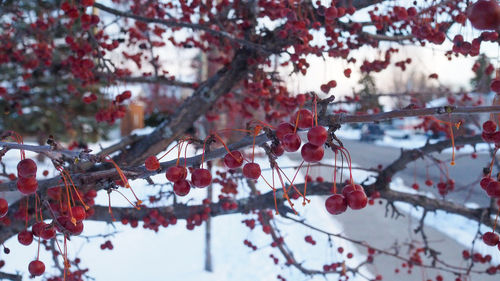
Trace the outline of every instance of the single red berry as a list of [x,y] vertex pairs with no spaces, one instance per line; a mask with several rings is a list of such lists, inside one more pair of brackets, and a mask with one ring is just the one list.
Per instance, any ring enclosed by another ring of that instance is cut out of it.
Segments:
[[488,184],[488,185],[486,190],[488,195],[491,197],[500,198],[500,182],[493,180]]
[[347,207],[347,203],[344,196],[340,194],[334,194],[326,199],[325,204],[326,210],[331,214],[335,215],[340,214],[346,211]]
[[187,175],[187,170],[185,167],[181,166],[175,166],[173,167],[169,167],[166,172],[166,177],[169,181],[174,182],[180,181],[181,180],[186,179]]
[[326,142],[328,135],[327,131],[324,127],[320,126],[315,126],[309,130],[307,136],[309,143],[311,143],[317,146],[321,146]]
[[21,244],[26,246],[31,244],[33,240],[33,234],[32,232],[27,230],[22,230],[24,231],[19,232],[17,237],[20,244]]
[[81,221],[85,219],[86,217],[86,215],[85,208],[81,206],[74,206],[71,211],[73,216],[77,221]]
[[480,184],[481,188],[486,191],[487,189],[488,184],[492,181],[493,181],[493,179],[489,177],[485,177],[481,179]]
[[32,276],[40,276],[44,273],[45,269],[45,267],[44,263],[38,260],[33,260],[35,261],[30,262],[28,267],[29,271]]
[[188,194],[190,190],[190,185],[188,181],[184,179],[182,179],[174,183],[173,188],[174,193],[179,196],[184,196]]
[[261,171],[260,166],[256,163],[248,163],[244,165],[243,170],[243,175],[247,178],[256,180],[260,177],[261,173]]
[[282,142],[284,150],[288,152],[293,152],[297,151],[300,147],[301,143],[301,140],[297,133],[290,133],[288,134],[287,134],[283,137]]
[[159,169],[160,167],[160,163],[156,157],[157,156],[151,155],[153,156],[149,156],[145,161],[145,166],[148,171],[155,171]]
[[349,193],[346,198],[348,204],[350,208],[354,210],[363,209],[367,204],[368,200],[366,194],[361,190],[356,190],[354,191]]
[[479,30],[497,29],[500,24],[500,7],[496,0],[480,0],[468,7],[468,18],[471,22],[472,26]]
[[496,246],[499,242],[499,235],[493,232],[486,232],[482,237],[483,240],[486,245],[492,246]]
[[45,228],[46,224],[43,222],[39,222],[35,223],[32,227],[32,231],[33,235],[38,237],[39,235],[40,237],[41,230]]
[[41,238],[47,240],[54,238],[56,234],[56,231],[54,227],[53,226],[45,225],[45,227],[41,230],[40,235]]
[[19,162],[17,166],[18,173],[18,177],[29,178],[36,177],[37,167],[36,163],[31,159],[24,159]]
[[291,123],[285,122],[279,124],[275,132],[276,136],[279,140],[283,139],[284,136],[290,133],[293,133],[294,131],[294,127]]
[[496,123],[490,120],[488,120],[482,124],[483,131],[487,133],[494,133],[496,131],[497,125]]
[[212,177],[209,170],[200,168],[198,168],[193,171],[191,175],[191,181],[193,185],[193,186],[201,188],[208,186],[211,182],[212,181]]
[[8,210],[8,203],[4,198],[0,198],[0,218],[4,217],[7,214]]
[[17,187],[20,192],[26,195],[29,195],[35,193],[38,188],[38,183],[36,179],[37,178],[31,177],[29,178],[19,177],[17,181]]
[[425,182],[426,185],[428,186],[432,186],[433,185],[433,181],[429,179],[428,178]]
[[229,153],[225,155],[223,160],[225,165],[230,169],[233,169],[241,167],[243,163],[243,158],[242,154],[238,151],[231,151],[230,155]]
[[313,144],[309,143],[307,143],[302,146],[301,151],[301,155],[305,162],[317,162],[321,161],[324,155],[324,150],[323,146],[317,146]]
[[276,145],[272,144],[271,147],[271,152],[276,156],[280,156],[284,154],[284,149],[282,145],[280,144]]
[[348,184],[344,186],[342,190],[342,195],[345,197],[352,192],[358,190],[360,190],[364,192],[364,190],[362,186],[357,184],[351,185],[353,184]]
[[313,115],[310,110],[306,109],[300,109],[293,117],[292,122],[295,123],[297,118],[297,115],[299,115],[298,123],[297,124],[298,128],[303,129],[309,128],[312,126],[313,122]]

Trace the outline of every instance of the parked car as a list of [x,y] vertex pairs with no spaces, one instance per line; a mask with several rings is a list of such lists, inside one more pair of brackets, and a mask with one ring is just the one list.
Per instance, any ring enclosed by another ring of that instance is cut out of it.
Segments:
[[377,140],[382,140],[384,136],[384,132],[380,126],[376,124],[366,124],[362,126],[361,131],[360,141],[371,142],[373,142]]

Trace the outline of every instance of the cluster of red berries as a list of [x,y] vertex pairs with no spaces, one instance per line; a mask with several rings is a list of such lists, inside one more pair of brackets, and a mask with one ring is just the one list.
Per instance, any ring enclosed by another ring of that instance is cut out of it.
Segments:
[[27,195],[34,194],[38,188],[38,183],[36,179],[37,166],[35,162],[31,159],[23,159],[18,163],[17,168],[18,173],[17,188],[22,194]]
[[[143,228],[152,230],[158,232],[160,226],[165,228],[171,225],[175,225],[177,222],[177,218],[172,215],[165,215],[161,213],[157,210],[151,210],[143,219]],[[131,226],[135,228],[138,224],[138,220],[132,219],[130,222]],[[122,224],[128,224],[128,219],[122,217]]]
[[105,241],[102,245],[101,243],[100,248],[101,250],[110,249],[108,250],[113,250],[114,247],[110,240]]
[[114,101],[112,101],[108,108],[102,109],[96,113],[95,118],[97,122],[107,122],[110,124],[114,124],[115,121],[124,117],[126,113],[127,109],[122,103],[131,97],[131,91],[124,91],[123,93],[116,96]]
[[[471,253],[467,250],[463,250],[462,252],[462,256],[465,260],[472,259],[473,262],[477,262],[483,264],[491,262],[492,258],[492,256],[488,254],[483,256],[483,255],[477,252],[471,255]],[[499,264],[499,268],[500,270],[500,266]]]
[[348,206],[352,209],[355,210],[363,209],[368,204],[368,199],[366,194],[362,186],[357,184],[346,184],[342,190],[342,194],[334,194],[326,199],[325,204],[326,210],[330,213],[336,215],[340,214],[346,211]]
[[257,245],[256,247],[252,242],[247,239],[246,238],[243,242],[245,246],[246,246],[250,248],[254,251],[258,250],[257,249]]
[[255,219],[246,219],[242,221],[246,226],[252,230],[255,228]]
[[306,235],[308,236],[305,236],[304,240],[308,243],[312,245],[316,245],[316,241],[313,239],[311,235]]
[[455,186],[455,181],[452,179],[448,179],[446,182],[442,181],[437,184],[437,188],[440,195],[444,196],[448,194],[450,192],[454,190]]
[[186,220],[187,224],[186,223],[186,228],[189,230],[193,230],[195,226],[199,226],[201,225],[203,221],[207,221],[210,216],[211,210],[210,205],[209,207],[210,201],[209,199],[204,199],[203,202],[204,207],[203,208],[200,212],[190,215]]

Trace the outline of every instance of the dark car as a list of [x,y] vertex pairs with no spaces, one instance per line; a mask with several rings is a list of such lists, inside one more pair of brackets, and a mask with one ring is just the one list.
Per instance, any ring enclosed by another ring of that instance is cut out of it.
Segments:
[[366,124],[362,126],[361,130],[361,134],[360,141],[371,142],[377,141],[378,140],[382,140],[384,136],[384,132],[380,126],[375,124]]

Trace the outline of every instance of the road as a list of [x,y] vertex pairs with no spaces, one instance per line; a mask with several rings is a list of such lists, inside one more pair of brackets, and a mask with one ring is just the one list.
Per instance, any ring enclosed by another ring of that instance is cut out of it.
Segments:
[[[385,216],[385,204],[377,204],[358,211],[349,210],[343,214],[331,217],[336,221],[341,223],[344,229],[343,233],[351,238],[368,242],[371,246],[389,250],[395,242],[402,244],[409,243],[419,247],[423,245],[421,235],[414,232],[418,225],[417,219],[408,214],[401,218],[395,219]],[[488,166],[491,159],[488,154],[479,154],[476,159],[472,159],[469,154],[464,154],[456,159],[456,166],[449,166],[451,156],[448,152],[441,154],[432,154],[437,159],[446,161],[450,177],[456,181],[456,190],[446,197],[458,203],[472,202],[484,207],[489,204],[489,199],[478,183],[483,167]],[[400,260],[387,256],[377,256],[373,265],[367,266],[373,275],[382,274],[384,280],[397,280],[418,281],[430,279],[434,280],[439,273],[447,280],[455,280],[456,276],[447,272],[430,269],[415,268],[408,274],[408,268],[403,268]],[[380,164],[386,167],[400,156],[400,148],[374,145],[353,140],[343,140],[345,146],[350,152],[353,163],[366,168],[375,168]],[[440,258],[449,264],[464,267],[468,265],[461,257],[462,251],[471,247],[465,247],[434,227],[425,226],[425,232],[430,242],[429,246],[441,251]],[[412,163],[404,170],[394,176],[402,178],[405,186],[411,186],[416,180],[422,190],[430,191],[437,194],[436,184],[440,178],[440,170],[435,166],[429,167],[429,178],[434,181],[434,187],[427,187],[424,183],[427,177],[425,167],[430,161],[417,160],[416,166]],[[322,176],[326,179],[330,177],[332,168],[322,167],[310,170],[311,177]],[[498,276],[471,274],[471,280],[485,281],[492,280],[498,280]],[[326,152],[324,163],[333,163],[333,152]],[[296,160],[300,159],[300,153],[288,154],[291,159]],[[408,256],[408,247],[402,247],[400,254]],[[360,253],[366,253],[366,249],[362,247],[356,247]],[[359,182],[364,178],[354,179]],[[423,258],[424,262],[431,262]],[[395,273],[397,268],[400,273]]]

